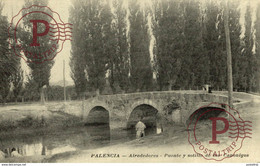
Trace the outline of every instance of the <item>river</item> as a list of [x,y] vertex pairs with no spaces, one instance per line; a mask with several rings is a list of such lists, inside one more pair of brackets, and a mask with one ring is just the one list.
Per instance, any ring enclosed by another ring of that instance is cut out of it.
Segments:
[[[110,130],[109,125],[100,125],[98,126],[84,126],[80,127],[68,128],[65,130],[60,130],[54,133],[52,132],[50,133],[46,132],[38,136],[17,138],[15,136],[7,139],[0,138],[0,150],[4,152],[8,158],[13,148],[14,148],[23,156],[27,156],[52,155],[65,152],[71,151],[93,149],[125,142],[135,139],[135,129],[125,130],[121,130],[117,129],[113,130]],[[146,135],[151,135],[160,132],[157,128],[147,128],[145,131]]]

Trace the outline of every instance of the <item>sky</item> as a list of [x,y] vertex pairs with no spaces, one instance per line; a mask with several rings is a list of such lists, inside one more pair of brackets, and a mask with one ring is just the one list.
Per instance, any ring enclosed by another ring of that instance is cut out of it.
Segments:
[[[67,81],[73,83],[73,81],[70,75],[70,69],[69,65],[70,55],[71,45],[70,41],[65,41],[63,48],[63,50],[54,58],[55,62],[51,72],[50,84],[61,81],[63,80],[63,60],[65,60],[65,76]],[[49,4],[48,7],[57,12],[60,16],[64,23],[68,23],[69,13],[69,9],[71,5],[72,5],[71,0],[49,0]],[[15,15],[21,10],[24,3],[24,0],[1,0],[4,2],[5,6],[4,5],[3,15],[9,16],[8,17],[9,22],[11,22],[11,18]],[[247,2],[250,2],[253,16],[253,21],[255,21],[255,19],[256,3],[260,1],[260,0],[240,0],[241,3],[240,8],[241,15],[240,20],[241,24],[245,23],[244,22],[244,17]],[[31,72],[30,71],[24,60],[22,60],[22,67],[25,72],[25,74],[29,74]],[[152,39],[150,42],[150,51],[149,49],[151,60],[151,64],[153,60],[153,55],[151,54],[153,46],[151,45],[155,44],[155,42],[152,37]],[[141,6],[145,7],[150,5],[145,5],[145,3],[150,4],[148,0],[140,0]],[[148,33],[152,36],[152,30],[150,25],[149,27],[149,31]],[[148,22],[151,22],[151,18],[149,19],[148,17]],[[242,32],[243,30],[244,32],[244,27],[242,26]],[[238,2],[239,2],[239,0],[234,0]],[[110,10],[113,12],[113,9]],[[242,38],[243,36],[243,32],[242,33]]]

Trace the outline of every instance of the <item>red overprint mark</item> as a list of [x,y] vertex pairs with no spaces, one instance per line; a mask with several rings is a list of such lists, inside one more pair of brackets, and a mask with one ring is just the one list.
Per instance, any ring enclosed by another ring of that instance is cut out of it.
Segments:
[[[250,121],[238,121],[234,122],[235,121],[229,121],[230,126],[229,131],[230,129],[229,134],[229,138],[253,138],[251,137],[252,133],[251,134],[252,129],[250,129],[252,126],[252,122]],[[237,124],[235,123],[237,122]]]
[[[208,142],[210,143],[208,144],[219,144],[219,141],[215,140],[217,139],[217,134],[221,134],[225,133],[228,129],[229,128],[229,124],[227,119],[222,117],[210,117],[212,118],[208,118],[212,121],[212,140]],[[217,121],[219,121],[220,119],[223,123],[224,121],[224,129],[219,131],[215,128],[217,128]]]
[[[59,14],[48,7],[44,6],[33,5],[27,8],[23,8],[13,17],[8,29],[9,39],[9,43],[11,48],[17,56],[22,57],[26,62],[42,63],[46,61],[49,61],[54,59],[56,55],[62,51],[64,42],[67,40],[72,41],[72,24],[63,22]],[[27,38],[21,37],[20,33],[26,34]]]
[[[242,148],[243,142],[246,138],[252,138],[252,122],[243,120],[237,110],[234,109],[225,104],[227,106],[223,109],[223,103],[212,103],[197,109],[203,111],[197,111],[192,115],[187,128],[188,134],[188,141],[192,146],[193,150],[207,160],[221,161],[227,158],[231,158]],[[214,114],[219,111],[219,115]]]
[[72,28],[72,24],[68,23],[64,24],[60,24],[61,23],[57,24],[50,24],[50,29],[51,29],[49,34],[50,38],[50,40],[54,41],[61,40],[61,41],[70,40],[71,42],[72,38],[72,30],[71,32]]

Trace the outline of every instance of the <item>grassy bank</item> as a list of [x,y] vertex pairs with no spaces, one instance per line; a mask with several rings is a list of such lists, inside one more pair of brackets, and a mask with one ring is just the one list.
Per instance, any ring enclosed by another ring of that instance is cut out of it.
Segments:
[[28,105],[17,105],[0,107],[0,137],[2,138],[15,137],[13,136],[20,137],[28,137],[34,135],[41,135],[47,132],[57,132],[57,129],[63,130],[69,127],[83,126],[80,118],[63,112],[62,110],[56,110],[54,111],[43,105],[37,104],[32,104]]

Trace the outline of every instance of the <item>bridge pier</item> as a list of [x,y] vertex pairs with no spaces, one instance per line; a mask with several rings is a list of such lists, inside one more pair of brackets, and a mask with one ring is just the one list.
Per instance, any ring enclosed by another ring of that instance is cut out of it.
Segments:
[[109,125],[110,127],[110,129],[127,129],[127,122],[125,121],[120,121],[122,120],[119,121],[114,119],[110,119]]

